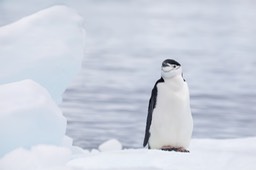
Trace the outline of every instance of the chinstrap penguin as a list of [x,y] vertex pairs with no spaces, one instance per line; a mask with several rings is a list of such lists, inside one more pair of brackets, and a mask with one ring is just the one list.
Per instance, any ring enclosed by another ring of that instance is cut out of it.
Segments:
[[145,136],[143,145],[144,147],[148,144],[148,149],[160,149],[170,151],[189,152],[188,149],[192,134],[193,128],[193,122],[190,105],[189,89],[187,84],[183,77],[181,64],[176,61],[172,59],[167,59],[162,63],[161,72],[161,77],[155,84],[153,88],[151,93],[151,97],[149,101],[147,121],[146,125]]

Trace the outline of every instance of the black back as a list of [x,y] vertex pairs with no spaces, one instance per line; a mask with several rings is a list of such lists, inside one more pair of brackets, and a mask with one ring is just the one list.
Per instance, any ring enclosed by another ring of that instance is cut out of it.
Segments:
[[[156,105],[157,91],[157,84],[160,83],[164,82],[164,79],[161,77],[155,84],[153,88],[151,93],[151,97],[149,101],[148,110],[147,120],[146,124],[145,135],[143,144],[144,148],[147,144],[150,136],[150,132],[149,132],[151,124],[152,118],[152,114],[154,109]],[[150,146],[149,147],[150,149]]]

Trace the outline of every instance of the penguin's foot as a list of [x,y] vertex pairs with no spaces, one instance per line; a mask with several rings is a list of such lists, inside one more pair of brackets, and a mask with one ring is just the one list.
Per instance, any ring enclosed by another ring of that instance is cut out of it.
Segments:
[[178,147],[180,148],[175,148],[176,153],[177,152],[180,152],[189,153],[189,150],[186,149],[182,147]]
[[161,149],[161,150],[166,151],[175,151],[176,148],[169,145],[167,146],[163,146]]
[[182,147],[178,147],[177,149],[177,147],[173,147],[168,145],[169,146],[163,146],[161,149],[161,150],[166,151],[172,151],[181,152],[188,153],[189,151],[190,150],[186,150],[186,149]]

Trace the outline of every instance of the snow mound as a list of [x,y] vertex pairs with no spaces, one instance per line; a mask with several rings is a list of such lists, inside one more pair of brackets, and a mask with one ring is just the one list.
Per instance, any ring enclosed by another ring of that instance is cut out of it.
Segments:
[[83,45],[84,38],[83,19],[73,10],[65,6],[54,6],[26,17],[14,23],[1,27],[0,28],[0,59],[1,61],[0,66],[1,70],[0,75],[0,84],[3,84],[18,81],[25,79],[32,79],[48,89],[55,101],[60,102],[62,94],[69,84],[76,73],[77,73],[81,66],[81,61],[83,57]]
[[115,139],[110,139],[112,140],[109,140],[101,144],[98,149],[100,149],[98,150],[102,152],[111,151],[117,151],[122,149],[122,145],[119,141]]
[[[18,147],[26,147],[28,148],[34,145],[41,144],[45,144],[62,145],[64,139],[66,128],[66,118],[62,114],[62,112],[52,99],[50,95],[45,88],[31,80],[23,80],[23,81],[2,85],[0,85],[0,133],[1,139],[0,152],[0,156]],[[67,143],[71,143],[71,140],[65,139]]]

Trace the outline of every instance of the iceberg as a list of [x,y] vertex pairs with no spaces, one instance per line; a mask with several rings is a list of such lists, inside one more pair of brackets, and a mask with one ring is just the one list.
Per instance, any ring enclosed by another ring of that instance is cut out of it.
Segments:
[[66,118],[62,115],[62,111],[60,109],[52,99],[50,95],[46,89],[37,83],[31,80],[23,80],[23,81],[1,85],[0,86],[0,135],[1,139],[0,152],[0,156],[16,148],[20,147],[29,148],[34,145],[43,144],[59,145],[63,145],[63,142],[68,140],[65,139],[66,123]]
[[65,135],[67,121],[57,104],[62,98],[62,94],[80,68],[83,55],[83,43],[84,39],[83,18],[70,8],[60,5],[48,8],[21,19],[14,23],[0,27],[0,70],[0,134],[1,138],[0,147],[0,156],[21,147],[27,149],[39,144],[72,147],[72,139]]
[[0,84],[9,83],[26,79],[31,79],[40,84],[48,90],[54,99],[58,104],[62,99],[62,94],[67,87],[78,72],[81,67],[81,63],[83,56],[83,49],[85,32],[83,28],[83,18],[72,9],[65,6],[58,5],[60,6],[54,6],[40,11],[32,15],[23,18],[11,24],[1,27],[0,28],[0,66],[1,70],[0,75]]

